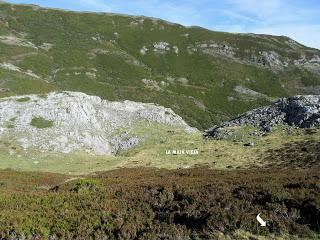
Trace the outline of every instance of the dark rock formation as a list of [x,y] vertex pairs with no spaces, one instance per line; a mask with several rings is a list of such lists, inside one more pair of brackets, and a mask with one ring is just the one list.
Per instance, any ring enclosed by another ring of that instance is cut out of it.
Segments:
[[308,95],[304,96],[297,96],[289,98],[283,98],[278,100],[272,105],[264,107],[261,107],[245,113],[236,118],[221,124],[205,131],[204,136],[210,138],[221,138],[221,130],[228,127],[239,126],[252,126],[260,128],[261,131],[267,132],[272,131],[273,127],[280,125],[286,125],[301,128],[307,128],[320,126],[320,95]]

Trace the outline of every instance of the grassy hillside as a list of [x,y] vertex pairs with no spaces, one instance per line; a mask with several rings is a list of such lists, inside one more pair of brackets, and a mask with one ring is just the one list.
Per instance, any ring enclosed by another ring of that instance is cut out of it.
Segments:
[[196,27],[188,28],[156,19],[141,17],[107,14],[80,13],[49,9],[43,9],[36,6],[16,5],[0,3],[0,97],[30,93],[44,93],[55,90],[65,90],[80,91],[110,100],[121,100],[126,99],[145,102],[154,102],[171,108],[191,125],[202,129],[207,128],[220,121],[234,116],[254,107],[266,104],[277,97],[297,94],[314,93],[320,89],[320,74],[316,67],[320,51],[305,47],[285,37],[277,37],[264,35],[238,34],[215,32]]

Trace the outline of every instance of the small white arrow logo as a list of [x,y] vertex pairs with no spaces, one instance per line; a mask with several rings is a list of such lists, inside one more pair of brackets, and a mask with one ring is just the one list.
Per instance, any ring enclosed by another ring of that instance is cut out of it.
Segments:
[[256,218],[258,222],[259,222],[262,227],[265,227],[266,225],[266,221],[263,220],[260,216],[261,213],[259,213]]

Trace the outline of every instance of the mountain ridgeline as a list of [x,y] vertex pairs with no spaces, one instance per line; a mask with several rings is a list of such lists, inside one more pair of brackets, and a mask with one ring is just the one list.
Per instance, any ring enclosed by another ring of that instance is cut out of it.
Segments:
[[267,105],[276,98],[300,94],[320,94],[320,50],[306,47],[286,37],[250,34],[235,34],[211,31],[198,27],[187,27],[152,18],[101,13],[84,13],[42,8],[32,5],[14,5],[0,2],[0,97],[28,94],[44,94],[54,91],[75,91],[98,96],[105,100],[116,101],[127,100],[158,104],[170,108],[185,119],[188,124],[199,129],[205,129],[217,123],[259,106]]

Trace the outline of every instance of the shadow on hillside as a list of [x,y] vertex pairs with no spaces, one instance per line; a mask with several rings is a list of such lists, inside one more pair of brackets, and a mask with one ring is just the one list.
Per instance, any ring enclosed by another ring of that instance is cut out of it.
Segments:
[[284,168],[288,167],[301,168],[309,168],[313,167],[320,166],[320,142],[315,140],[309,140],[307,141],[297,141],[285,144],[281,147],[277,149],[272,149],[265,152],[262,157],[263,162],[267,163],[267,166],[272,167],[277,167]]

